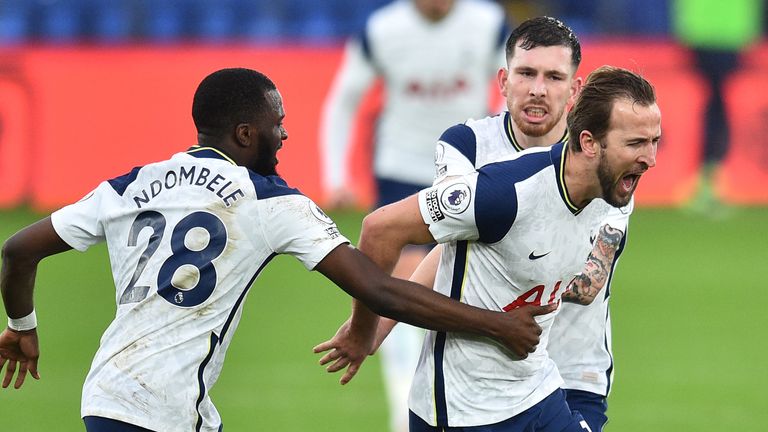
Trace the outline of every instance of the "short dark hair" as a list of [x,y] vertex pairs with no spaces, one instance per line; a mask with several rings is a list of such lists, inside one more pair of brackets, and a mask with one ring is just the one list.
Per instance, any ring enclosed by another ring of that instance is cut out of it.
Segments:
[[506,55],[507,61],[513,57],[515,49],[519,42],[521,49],[529,50],[538,47],[563,46],[571,49],[571,62],[574,69],[577,69],[581,61],[581,49],[579,41],[572,29],[558,19],[546,16],[542,16],[529,19],[525,21],[512,31],[506,42]]
[[616,100],[623,98],[642,106],[649,106],[656,103],[656,96],[653,86],[644,78],[638,74],[626,69],[610,66],[602,66],[590,73],[572,109],[567,115],[567,125],[569,133],[568,144],[575,153],[581,151],[579,136],[583,130],[590,131],[595,140],[599,141],[604,138],[610,127],[610,118],[613,106]]
[[214,136],[224,136],[238,124],[251,122],[268,108],[265,93],[276,88],[275,84],[265,75],[257,71],[243,68],[229,68],[216,71],[204,78],[198,87],[194,95],[192,107],[192,116],[198,133]]

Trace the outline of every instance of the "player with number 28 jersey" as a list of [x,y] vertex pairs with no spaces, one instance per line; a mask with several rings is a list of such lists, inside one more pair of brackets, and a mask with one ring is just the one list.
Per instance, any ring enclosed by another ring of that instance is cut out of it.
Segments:
[[[108,417],[147,428],[166,431],[217,430],[222,422],[207,393],[219,374],[228,345],[237,326],[248,289],[265,265],[278,253],[294,255],[310,270],[338,245],[348,242],[337,230],[335,225],[313,202],[275,176],[262,176],[234,163],[219,150],[209,147],[195,147],[168,160],[134,169],[129,174],[101,183],[93,192],[80,201],[52,214],[54,230],[73,248],[82,251],[106,238],[116,290],[117,315],[103,336],[83,389],[82,416]],[[245,262],[249,263],[246,271],[235,271]]]

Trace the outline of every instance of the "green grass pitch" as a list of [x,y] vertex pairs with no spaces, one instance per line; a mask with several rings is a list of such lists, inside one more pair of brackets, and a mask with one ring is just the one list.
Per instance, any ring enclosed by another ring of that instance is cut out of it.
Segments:
[[[616,378],[610,399],[608,432],[685,431],[768,431],[768,320],[763,292],[768,276],[768,209],[731,209],[715,218],[678,211],[638,209],[631,220],[628,245],[620,263],[612,286],[612,309]],[[318,274],[308,272],[291,257],[277,257],[250,290],[242,321],[229,351],[221,378],[212,393],[228,431],[387,431],[386,407],[377,358],[370,359],[353,382],[341,388],[337,375],[325,374],[311,348],[332,335],[349,313],[349,298]],[[44,260],[39,268],[36,298],[42,355],[40,362],[41,382],[30,379],[22,390],[0,390],[0,414],[3,431],[83,431],[79,415],[80,389],[101,335],[114,313],[114,290],[105,249],[102,245],[82,254],[73,251]],[[0,241],[41,216],[25,210],[0,212]],[[357,240],[361,213],[332,213],[347,237]]]

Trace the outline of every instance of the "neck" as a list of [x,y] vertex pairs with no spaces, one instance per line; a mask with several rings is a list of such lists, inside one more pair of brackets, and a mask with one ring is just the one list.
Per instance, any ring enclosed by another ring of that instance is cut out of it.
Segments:
[[585,208],[592,200],[601,196],[601,191],[595,168],[590,165],[591,161],[585,156],[583,152],[572,152],[569,147],[565,152],[564,176],[564,180],[571,202],[579,208]]
[[536,147],[548,147],[560,141],[564,136],[566,132],[566,121],[565,118],[559,122],[547,133],[541,136],[530,136],[525,134],[520,130],[515,122],[511,121],[515,139],[519,146],[525,149]]
[[214,136],[198,133],[197,142],[199,146],[204,147],[209,147],[214,148],[224,154],[237,164],[242,166],[242,161],[239,160],[238,156],[236,151],[232,151],[234,146],[228,144],[226,141]]

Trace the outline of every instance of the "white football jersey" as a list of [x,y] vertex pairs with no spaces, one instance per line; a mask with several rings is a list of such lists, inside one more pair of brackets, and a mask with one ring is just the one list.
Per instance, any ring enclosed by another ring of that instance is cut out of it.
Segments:
[[[582,390],[607,396],[613,376],[613,358],[611,346],[611,330],[608,300],[613,273],[626,242],[628,221],[634,206],[634,197],[628,205],[620,209],[612,207],[603,223],[621,231],[625,234],[615,256],[607,282],[600,296],[587,307],[566,302],[561,306],[558,318],[553,325],[550,337],[549,352],[565,382],[563,388]],[[471,120],[447,130],[437,144],[435,158],[435,184],[448,178],[466,174],[489,163],[505,158],[522,150],[514,135],[511,116],[508,112],[499,115],[478,120]],[[567,131],[559,142],[567,142]],[[592,235],[590,242],[595,241]]]
[[[567,284],[582,267],[591,248],[589,238],[595,233],[611,207],[602,200],[593,200],[585,209],[578,209],[571,202],[562,177],[567,146],[558,144],[550,148],[536,148],[512,155],[509,159],[489,164],[470,174],[444,182],[419,192],[419,204],[423,219],[438,242],[445,243],[435,284],[437,291],[470,305],[497,311],[508,311],[525,304],[549,304],[558,302]],[[428,332],[412,387],[409,402],[411,410],[433,426],[472,426],[496,423],[519,414],[537,403],[561,386],[562,381],[547,351],[550,329],[556,313],[536,317],[543,331],[538,348],[524,360],[518,360],[508,350],[491,339],[458,333]],[[453,131],[464,139],[471,139],[470,129],[464,127]]]
[[104,333],[83,388],[81,416],[103,416],[154,430],[171,431],[219,431],[221,419],[208,395],[217,379],[229,344],[240,319],[244,300],[255,279],[276,254],[291,254],[300,260],[307,269],[312,269],[333,249],[349,240],[339,234],[335,224],[310,200],[276,176],[264,177],[234,163],[222,153],[210,147],[194,147],[187,152],[174,155],[171,159],[137,168],[123,176],[101,183],[95,190],[80,201],[52,214],[54,229],[72,248],[82,251],[101,241],[107,242],[116,291],[116,317]]
[[611,284],[616,267],[626,244],[628,232],[628,220],[633,208],[634,200],[629,205],[620,209],[613,208],[608,217],[601,223],[622,231],[624,235],[616,252],[607,281],[600,294],[591,304],[586,306],[570,303],[564,303],[551,331],[550,355],[557,365],[559,371],[565,382],[563,388],[587,391],[604,396],[609,395],[614,373],[609,302]]
[[430,22],[419,13],[411,0],[399,0],[382,7],[371,15],[360,38],[354,39],[347,44],[343,62],[326,100],[322,121],[320,139],[323,144],[324,182],[327,188],[336,188],[347,184],[347,162],[354,115],[362,97],[378,76],[384,80],[386,89],[385,104],[376,124],[374,158],[374,174],[381,178],[423,185],[431,185],[434,142],[446,128],[467,118],[487,115],[490,102],[490,83],[498,69],[505,64],[504,47],[508,31],[503,9],[493,2],[473,0],[458,0],[448,15],[438,22]]

